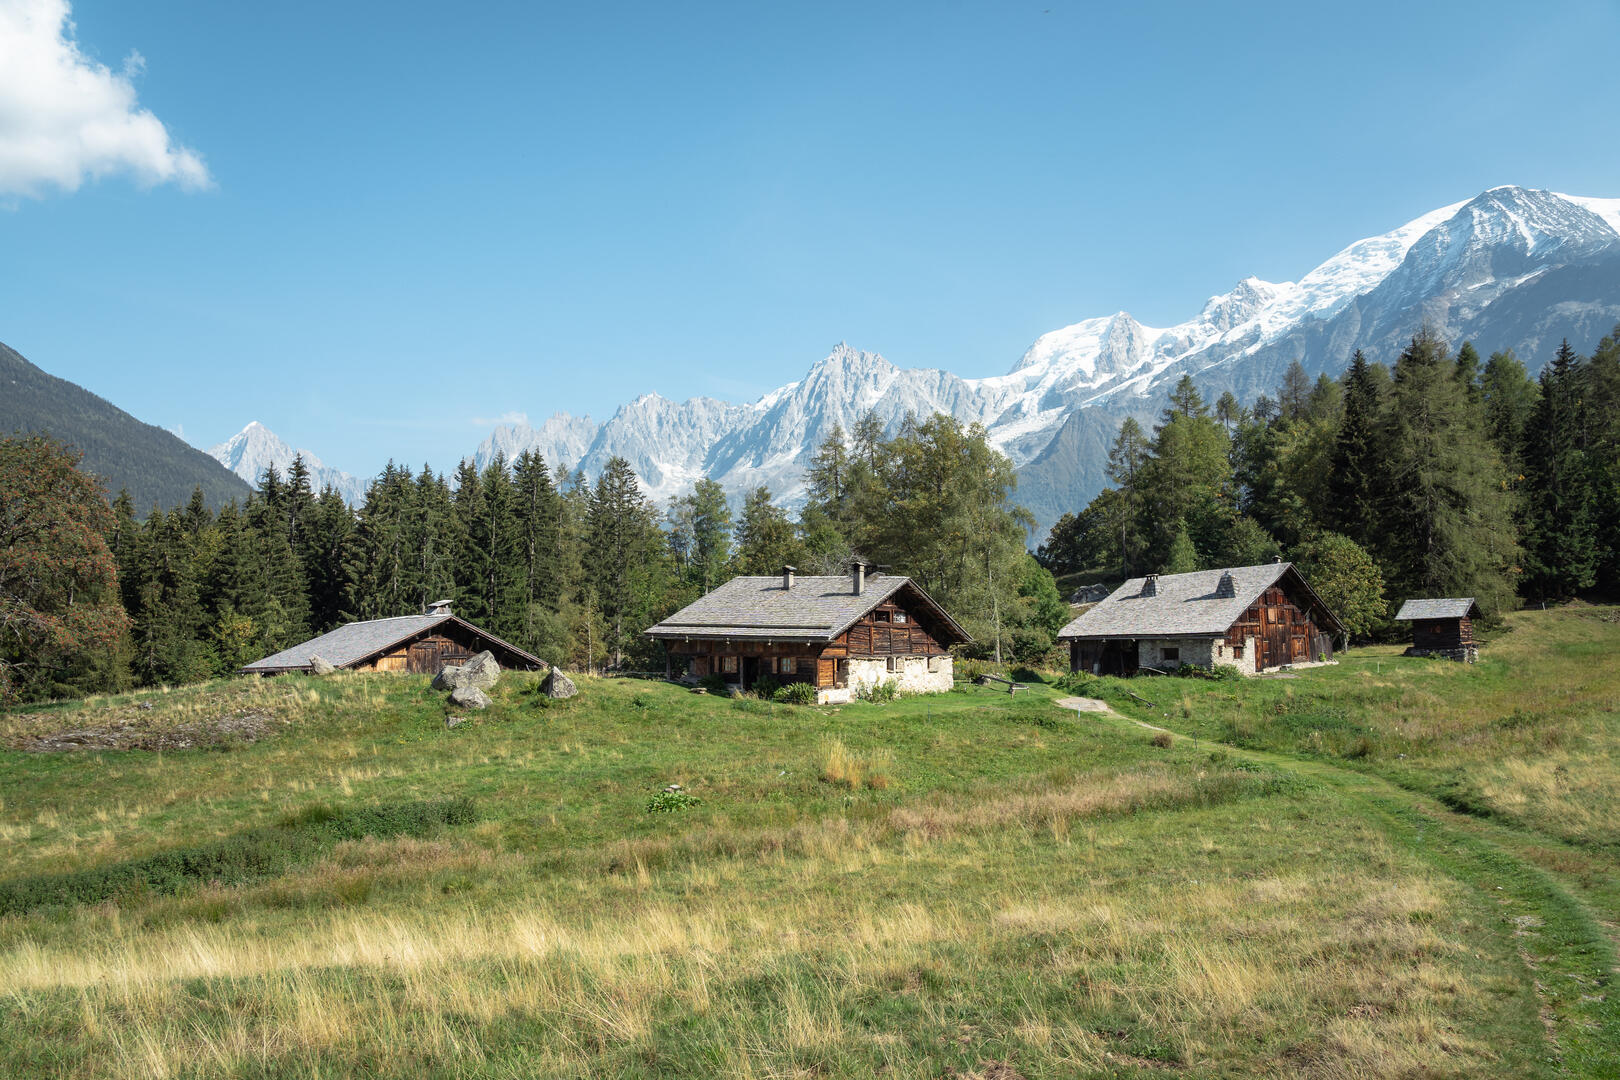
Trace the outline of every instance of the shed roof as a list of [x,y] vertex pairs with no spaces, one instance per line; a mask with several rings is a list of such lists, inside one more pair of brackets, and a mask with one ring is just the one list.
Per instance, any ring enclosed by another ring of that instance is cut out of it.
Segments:
[[[1253,566],[1209,570],[1155,577],[1155,595],[1141,595],[1146,577],[1131,578],[1103,600],[1059,631],[1059,639],[1133,638],[1223,635],[1266,590],[1290,573],[1318,608],[1325,630],[1343,630],[1339,620],[1319,599],[1291,563],[1270,563]],[[1222,596],[1218,590],[1223,573],[1232,575],[1232,596]]]
[[796,577],[791,590],[785,588],[782,576],[737,576],[646,631],[653,638],[712,637],[786,641],[831,641],[874,608],[907,589],[918,605],[939,619],[949,639],[941,644],[971,641],[971,637],[909,577],[888,575],[867,576],[862,593],[854,594],[850,575]]
[[1395,621],[1405,621],[1479,617],[1480,611],[1473,597],[1458,598],[1407,599],[1395,617]]
[[456,624],[501,646],[537,667],[545,665],[543,661],[450,613],[403,616],[350,623],[243,667],[241,672],[258,674],[309,669],[313,657],[318,656],[339,668],[351,666],[443,624]]

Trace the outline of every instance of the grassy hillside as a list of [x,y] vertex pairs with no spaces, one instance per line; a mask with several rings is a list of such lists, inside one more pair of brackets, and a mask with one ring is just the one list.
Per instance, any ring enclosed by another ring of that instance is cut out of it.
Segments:
[[[1613,699],[1556,658],[1620,636],[1611,608],[1525,614],[1475,669],[1370,654],[1293,679],[1240,684],[1140,679],[1128,688],[1162,705],[1151,709],[1098,684],[1123,714],[1075,714],[1049,686],[1015,698],[978,687],[936,697],[818,709],[722,700],[655,683],[583,679],[580,698],[548,707],[526,676],[505,677],[489,711],[448,729],[443,698],[410,675],[235,681],[0,716],[0,1074],[11,1076],[492,1076],[1343,1077],[1612,1075],[1620,1056],[1612,995],[1615,862],[1604,799],[1579,791],[1601,781],[1616,722]],[[1512,697],[1564,732],[1550,744],[1484,719]],[[1340,707],[1361,730],[1296,731],[1294,702]],[[1560,766],[1579,779],[1552,794],[1590,813],[1573,829],[1532,779]],[[1440,802],[1463,774],[1477,779],[1469,814]],[[674,782],[698,802],[676,810],[659,792]],[[1225,724],[1247,748],[1209,741]]]
[[5,345],[0,343],[0,434],[45,433],[84,452],[82,468],[104,479],[110,496],[127,487],[139,513],[143,515],[155,504],[165,509],[185,503],[200,484],[210,505],[216,507],[246,496],[251,488],[214,459],[161,428],[146,424],[89,391],[42,370]]

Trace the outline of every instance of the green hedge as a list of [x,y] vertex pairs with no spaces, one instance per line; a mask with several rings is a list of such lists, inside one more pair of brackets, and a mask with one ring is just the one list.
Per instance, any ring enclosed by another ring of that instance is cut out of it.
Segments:
[[316,804],[291,814],[274,826],[247,831],[213,843],[168,850],[150,856],[63,874],[33,876],[0,883],[0,915],[17,914],[45,907],[135,899],[147,894],[172,895],[192,885],[214,882],[231,886],[278,875],[296,863],[307,861],[341,840],[402,835],[422,837],[443,826],[465,825],[479,819],[475,804],[467,798],[439,801],[415,801],[349,809]]

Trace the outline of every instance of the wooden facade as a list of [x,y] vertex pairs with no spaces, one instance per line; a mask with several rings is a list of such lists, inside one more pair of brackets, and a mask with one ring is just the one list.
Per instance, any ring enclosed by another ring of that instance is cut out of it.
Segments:
[[1413,649],[1437,652],[1477,650],[1478,642],[1474,634],[1473,620],[1466,616],[1460,617],[1413,620]]
[[458,665],[464,663],[488,646],[478,634],[459,633],[454,637],[447,634],[433,633],[423,638],[400,645],[370,660],[356,665],[355,670],[398,671],[435,675],[447,665]]
[[[1316,606],[1310,597],[1288,591],[1281,581],[1266,590],[1227,631],[1225,643],[1234,650],[1243,650],[1251,637],[1257,654],[1253,659],[1256,670],[1333,658],[1332,636],[1323,630],[1314,617]],[[1247,659],[1240,651],[1235,654],[1234,659]]]
[[907,604],[904,589],[874,607],[843,632],[828,642],[755,640],[695,635],[665,642],[672,664],[677,658],[688,664],[687,674],[699,679],[714,673],[746,690],[766,676],[780,683],[807,682],[819,689],[842,689],[848,686],[849,660],[907,656],[935,658],[949,655],[949,649],[940,642],[944,627],[938,626],[922,604]]

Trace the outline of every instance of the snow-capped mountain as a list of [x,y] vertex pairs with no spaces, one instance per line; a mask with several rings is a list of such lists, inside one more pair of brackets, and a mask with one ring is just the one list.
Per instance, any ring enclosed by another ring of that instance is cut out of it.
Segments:
[[273,465],[283,475],[300,452],[311,476],[311,487],[317,494],[327,486],[334,487],[350,506],[364,502],[366,482],[338,469],[324,465],[318,457],[306,450],[296,451],[258,421],[253,421],[228,440],[209,449],[208,454],[256,488],[266,469]]
[[1387,233],[1352,243],[1295,282],[1271,283],[1252,277],[1209,299],[1194,318],[1169,328],[1146,327],[1124,312],[1085,320],[1040,336],[1005,375],[970,380],[936,369],[901,369],[878,355],[841,344],[799,380],[744,406],[699,397],[683,403],[643,394],[600,425],[558,414],[539,428],[501,427],[476,451],[475,461],[536,448],[552,463],[594,476],[611,455],[629,459],[651,496],[662,500],[684,492],[701,475],[717,479],[736,495],[762,483],[790,505],[802,501],[805,466],[835,423],[847,430],[870,410],[892,428],[907,414],[942,411],[983,425],[1020,468],[1020,497],[1044,526],[1064,511],[1080,508],[1102,485],[1102,458],[1122,416],[1157,414],[1170,385],[1188,373],[1210,398],[1228,389],[1245,401],[1274,390],[1288,364],[1298,358],[1311,373],[1338,373],[1357,347],[1387,363],[1425,321],[1454,342],[1472,339],[1486,351],[1512,347],[1534,371],[1563,336],[1586,347],[1620,321],[1620,200],[1570,196],[1509,186],[1430,212]]

